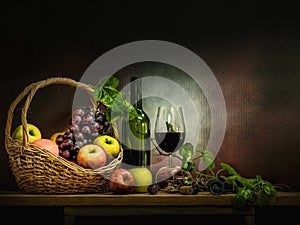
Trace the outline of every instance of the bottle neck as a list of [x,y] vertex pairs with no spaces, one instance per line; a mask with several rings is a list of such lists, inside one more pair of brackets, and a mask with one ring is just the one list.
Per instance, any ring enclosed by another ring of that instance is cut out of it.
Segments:
[[131,100],[132,105],[136,108],[138,109],[142,109],[142,85],[141,80],[136,77],[132,77],[131,79],[132,83]]

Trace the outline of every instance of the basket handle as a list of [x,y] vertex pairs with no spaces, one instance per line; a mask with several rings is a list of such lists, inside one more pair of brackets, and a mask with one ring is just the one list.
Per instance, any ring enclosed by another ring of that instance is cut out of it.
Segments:
[[5,146],[7,150],[8,148],[9,150],[8,145],[11,140],[11,129],[14,111],[16,107],[21,101],[23,99],[27,96],[27,98],[24,105],[22,109],[22,115],[21,120],[23,128],[23,145],[28,148],[29,143],[29,139],[27,131],[27,112],[30,104],[37,90],[53,84],[63,84],[68,85],[85,90],[90,96],[90,97],[93,103],[93,95],[94,89],[90,86],[86,84],[76,81],[70,78],[60,77],[53,77],[37,82],[33,83],[29,85],[18,95],[16,99],[12,102],[8,111],[6,127],[6,131]]

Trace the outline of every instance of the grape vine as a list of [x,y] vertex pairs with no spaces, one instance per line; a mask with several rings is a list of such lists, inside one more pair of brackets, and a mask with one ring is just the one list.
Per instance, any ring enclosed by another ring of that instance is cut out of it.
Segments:
[[[184,177],[185,183],[190,185],[197,186],[200,191],[206,191],[208,190],[215,194],[219,194],[225,191],[234,193],[235,194],[232,200],[233,207],[237,209],[242,209],[249,203],[255,203],[259,206],[275,201],[278,191],[288,190],[291,191],[291,188],[287,185],[274,184],[262,178],[262,176],[258,175],[249,178],[241,175],[232,166],[224,162],[219,163],[221,168],[214,172],[215,166],[214,158],[212,152],[205,150],[197,150],[198,155],[193,157],[193,145],[189,143],[185,143],[180,150],[182,165],[179,174]],[[195,161],[201,158],[206,167],[205,171],[197,171],[195,168]],[[214,193],[211,188],[217,188]],[[213,182],[215,186],[211,186]]]

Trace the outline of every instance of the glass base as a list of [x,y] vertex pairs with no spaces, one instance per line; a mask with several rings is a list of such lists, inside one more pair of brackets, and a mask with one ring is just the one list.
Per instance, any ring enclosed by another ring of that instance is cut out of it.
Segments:
[[181,167],[177,166],[163,166],[165,167],[161,167],[156,173],[155,177],[155,181],[159,189],[168,192],[177,192],[179,187],[180,183],[178,183],[176,178],[175,177],[176,173],[180,171],[181,169]]

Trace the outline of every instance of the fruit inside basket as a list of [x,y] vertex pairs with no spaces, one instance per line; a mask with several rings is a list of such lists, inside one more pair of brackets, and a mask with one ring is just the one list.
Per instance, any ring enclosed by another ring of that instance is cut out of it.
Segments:
[[[108,180],[113,171],[120,167],[123,156],[123,150],[120,146],[119,152],[112,157],[108,154],[106,160],[99,165],[88,167],[82,163],[78,163],[78,153],[82,148],[87,149],[90,154],[92,152],[101,155],[94,141],[96,137],[105,135],[113,140],[118,140],[118,130],[113,119],[109,117],[112,104],[127,104],[126,108],[117,113],[118,116],[128,115],[128,112],[133,113],[131,105],[126,103],[120,96],[117,89],[118,81],[115,77],[105,77],[95,86],[82,83],[66,77],[53,77],[29,85],[22,91],[12,103],[9,109],[7,118],[5,142],[6,151],[9,157],[9,163],[17,184],[20,190],[27,193],[74,193],[105,192],[109,191]],[[29,134],[32,124],[27,121],[27,115],[30,104],[34,96],[38,90],[50,85],[67,85],[84,90],[90,97],[93,107],[74,108],[70,119],[68,128],[65,132],[57,133],[54,140],[59,147],[59,154],[58,156],[49,151],[45,147],[33,144]],[[12,134],[13,115],[16,108],[21,102],[25,104],[22,106],[20,126],[22,129],[21,138],[16,138]]]

